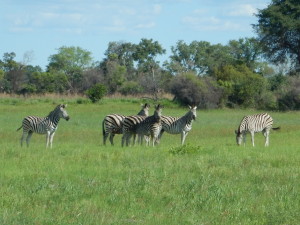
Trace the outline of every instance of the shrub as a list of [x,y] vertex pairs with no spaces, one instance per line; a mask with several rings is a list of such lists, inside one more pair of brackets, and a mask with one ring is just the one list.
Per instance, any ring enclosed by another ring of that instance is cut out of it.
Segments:
[[192,154],[199,152],[201,149],[201,147],[200,146],[184,145],[183,146],[179,146],[171,148],[168,152],[174,155]]
[[194,73],[187,73],[178,76],[174,78],[171,84],[171,93],[174,94],[175,98],[180,104],[185,105],[194,105],[192,104],[198,105],[199,108],[217,108],[220,104],[221,99],[223,90],[222,89],[213,78],[206,77],[202,78],[197,77]]
[[99,83],[97,84],[96,84],[90,88],[86,91],[86,94],[90,100],[94,103],[98,101],[102,98],[104,97],[107,92],[107,88],[103,85]]
[[299,110],[300,108],[300,77],[288,77],[288,81],[287,83],[278,94],[279,94],[278,101],[278,105],[280,110]]

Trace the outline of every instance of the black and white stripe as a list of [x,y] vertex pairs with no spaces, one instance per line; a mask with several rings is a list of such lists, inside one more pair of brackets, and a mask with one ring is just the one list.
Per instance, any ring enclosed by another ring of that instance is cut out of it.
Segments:
[[235,131],[236,135],[236,141],[238,145],[242,145],[241,144],[243,140],[244,144],[246,143],[246,133],[250,131],[253,148],[254,146],[254,134],[258,132],[262,132],[265,137],[265,146],[269,146],[269,134],[271,129],[275,130],[279,129],[279,127],[275,128],[272,128],[273,123],[273,119],[272,118],[269,114],[265,113],[260,113],[262,114],[249,115],[244,117],[241,122],[238,128],[239,129]]
[[123,131],[122,142],[121,144],[123,148],[124,145],[126,141],[126,145],[127,147],[130,143],[130,140],[133,135],[134,137],[134,141],[135,143],[136,136],[136,132],[135,132],[137,124],[141,123],[141,122],[147,118],[147,116],[141,116],[138,115],[134,116],[128,116],[123,120],[122,133]]
[[21,140],[21,147],[26,136],[26,141],[28,147],[29,145],[30,139],[33,133],[44,134],[48,135],[47,136],[46,143],[46,147],[50,146],[52,149],[52,144],[54,135],[58,125],[60,118],[64,118],[68,121],[70,117],[69,116],[66,110],[66,105],[62,104],[59,104],[52,112],[51,111],[47,117],[43,117],[29,116],[24,118],[21,127],[17,129],[17,131],[23,128],[23,134]]
[[[123,132],[122,128],[123,120],[124,120],[126,116],[125,115],[115,114],[108,114],[104,119],[102,123],[103,139],[103,144],[106,145],[106,141],[108,137],[109,135],[110,137],[109,139],[112,146],[113,144],[114,146],[113,139],[115,135],[116,134],[122,134]],[[143,116],[147,116],[149,115],[149,111],[150,105],[146,103],[147,104],[142,105],[142,109],[141,110],[137,115]]]
[[164,132],[166,132],[170,134],[181,134],[181,144],[183,145],[185,141],[186,137],[191,130],[192,128],[192,124],[193,120],[195,120],[197,116],[196,112],[197,106],[192,106],[194,107],[189,106],[189,110],[185,115],[181,117],[163,116],[161,117],[162,121],[162,129],[160,135],[160,139]]
[[150,137],[150,139],[148,138],[146,138],[147,145],[151,144],[150,143],[150,140],[152,140],[152,146],[154,146],[157,142],[158,144],[159,135],[162,128],[161,118],[162,114],[162,110],[163,106],[162,105],[158,105],[155,107],[155,111],[153,115],[148,117],[144,120],[141,122],[137,124],[135,132],[138,135],[139,143],[142,144],[142,141],[144,137]]

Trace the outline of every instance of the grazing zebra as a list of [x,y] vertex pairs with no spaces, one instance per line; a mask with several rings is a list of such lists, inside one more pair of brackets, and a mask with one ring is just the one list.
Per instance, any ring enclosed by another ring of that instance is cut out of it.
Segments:
[[181,117],[163,116],[161,117],[162,121],[162,129],[159,138],[160,139],[163,133],[166,132],[170,134],[181,134],[181,144],[183,145],[185,141],[185,139],[189,132],[192,128],[192,124],[193,120],[195,120],[197,116],[196,113],[197,106],[192,106],[194,107],[189,106],[189,110],[185,115]]
[[52,112],[51,111],[47,117],[44,117],[28,116],[23,119],[22,125],[21,127],[17,129],[17,131],[23,128],[23,134],[21,140],[21,147],[26,135],[27,135],[26,141],[27,145],[28,148],[30,140],[30,139],[32,135],[34,132],[40,134],[46,134],[46,148],[50,145],[51,149],[54,135],[58,125],[60,118],[63,118],[68,121],[70,118],[66,110],[67,105],[61,104],[59,104]]
[[266,113],[261,113],[263,114],[249,115],[244,117],[241,122],[238,128],[239,129],[235,131],[236,135],[236,141],[238,145],[242,145],[241,144],[243,140],[245,146],[246,140],[246,133],[250,131],[253,148],[254,146],[254,133],[258,132],[262,132],[265,137],[265,146],[269,146],[269,134],[271,129],[276,130],[280,129],[279,127],[275,128],[272,128],[273,123],[273,119],[270,115]]
[[[155,111],[153,115],[148,117],[144,120],[136,125],[135,133],[138,135],[139,143],[142,144],[143,137],[150,137],[152,141],[152,146],[154,146],[157,142],[158,144],[159,135],[162,128],[161,118],[162,110],[163,106],[159,104],[155,107]],[[150,143],[150,139],[148,138],[146,138],[147,145],[151,144]]]
[[[125,118],[126,116],[118,114],[110,114],[105,117],[102,123],[103,139],[103,144],[106,145],[106,141],[109,135],[110,135],[110,138],[109,138],[111,145],[114,145],[113,140],[115,134],[121,134],[123,133],[122,128],[122,122]],[[146,103],[147,104],[142,105],[142,109],[141,110],[137,115],[143,116],[147,116],[149,115],[149,111],[150,105]]]

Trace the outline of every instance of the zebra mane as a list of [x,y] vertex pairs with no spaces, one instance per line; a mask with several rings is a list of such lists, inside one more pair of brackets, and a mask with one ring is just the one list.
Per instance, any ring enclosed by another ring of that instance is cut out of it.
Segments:
[[63,108],[67,107],[63,104],[60,104],[56,106],[54,110],[49,113],[47,117],[51,119],[55,118],[54,117],[60,109],[62,107]]

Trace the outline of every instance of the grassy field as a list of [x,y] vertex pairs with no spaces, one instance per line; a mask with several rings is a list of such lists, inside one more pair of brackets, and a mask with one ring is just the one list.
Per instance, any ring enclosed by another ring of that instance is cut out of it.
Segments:
[[[111,113],[136,114],[140,109],[140,100],[105,99],[99,104],[86,104],[84,99],[54,98],[45,99],[33,98],[29,99],[9,98],[0,98],[0,224],[56,224],[121,224],[238,224],[300,224],[300,139],[300,112],[270,112],[275,122],[273,126],[280,126],[281,130],[271,132],[269,148],[264,147],[264,137],[260,134],[256,134],[255,138],[256,147],[252,148],[249,134],[246,147],[236,147],[234,132],[243,116],[258,112],[251,110],[198,110],[197,120],[193,125],[193,129],[187,137],[185,146],[180,147],[180,136],[164,134],[159,147],[136,147],[120,148],[121,136],[115,136],[115,147],[102,145],[102,137],[101,122],[105,115]],[[20,146],[21,131],[15,132],[26,115],[46,116],[56,105],[63,102],[68,104],[69,121],[62,120],[55,135],[52,149],[45,149],[45,136],[34,134],[29,148]],[[164,115],[182,116],[187,110],[165,101]]]

